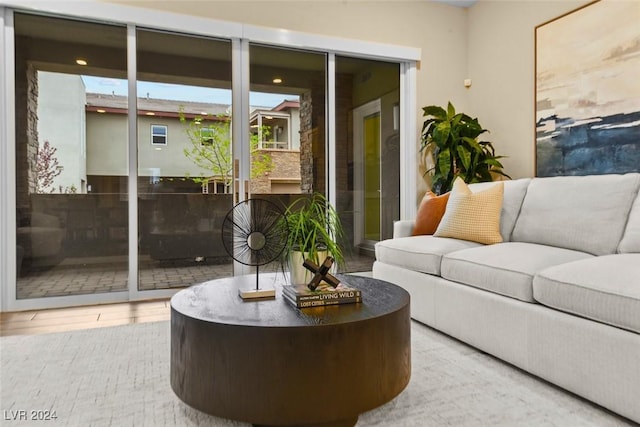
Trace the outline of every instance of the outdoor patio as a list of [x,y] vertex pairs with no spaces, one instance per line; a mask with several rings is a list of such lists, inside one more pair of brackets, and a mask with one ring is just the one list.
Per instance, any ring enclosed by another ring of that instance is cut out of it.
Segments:
[[[22,299],[126,291],[128,275],[127,258],[122,256],[90,258],[67,258],[57,265],[48,268],[30,269],[17,279],[17,299]],[[206,281],[233,275],[233,266],[229,259],[219,259],[199,261],[191,260],[155,261],[144,255],[140,260],[139,283],[140,290],[179,288]],[[343,272],[361,272],[370,271],[374,260],[371,256],[353,255],[348,257]],[[281,268],[274,264],[261,267],[260,272],[275,271]]]

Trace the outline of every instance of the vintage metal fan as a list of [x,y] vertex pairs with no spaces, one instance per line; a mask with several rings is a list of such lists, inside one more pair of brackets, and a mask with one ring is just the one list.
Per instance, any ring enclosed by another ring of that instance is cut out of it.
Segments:
[[256,267],[256,285],[255,290],[240,290],[240,295],[243,299],[275,297],[275,289],[261,289],[259,285],[259,267],[279,259],[287,244],[288,238],[288,229],[284,212],[274,203],[264,199],[246,199],[235,205],[226,215],[222,225],[222,240],[226,251],[234,260],[242,264]]

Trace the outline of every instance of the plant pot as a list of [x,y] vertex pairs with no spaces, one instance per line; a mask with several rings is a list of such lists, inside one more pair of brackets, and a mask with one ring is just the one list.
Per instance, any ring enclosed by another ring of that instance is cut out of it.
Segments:
[[[289,259],[290,280],[293,285],[299,285],[308,284],[313,278],[314,274],[303,266],[303,262],[307,258],[308,254],[307,252],[291,251]],[[322,264],[328,255],[328,251],[317,251],[319,261],[315,264]],[[336,263],[334,263],[329,271],[333,274],[336,270]]]

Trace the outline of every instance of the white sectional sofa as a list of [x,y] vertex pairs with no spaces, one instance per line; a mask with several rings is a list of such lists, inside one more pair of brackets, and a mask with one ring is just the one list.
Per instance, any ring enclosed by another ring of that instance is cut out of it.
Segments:
[[[413,318],[628,418],[640,423],[640,194],[640,174],[539,178],[505,181],[500,226],[503,243],[484,245],[470,241],[424,235],[411,236],[413,221],[399,221],[394,226],[394,238],[377,243],[373,276],[399,285],[410,293]],[[472,192],[480,191],[495,183],[470,185]]]

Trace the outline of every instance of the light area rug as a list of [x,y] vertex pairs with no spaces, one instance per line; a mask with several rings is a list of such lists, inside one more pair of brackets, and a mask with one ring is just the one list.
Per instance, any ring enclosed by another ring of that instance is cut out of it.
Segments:
[[[167,321],[41,335],[4,337],[0,339],[1,377],[0,425],[119,426],[249,426],[249,424],[212,417],[187,406],[172,391],[169,378],[170,325]],[[605,410],[419,323],[412,321],[412,375],[408,387],[391,402],[360,416],[357,426],[624,426],[634,424]],[[57,418],[54,422],[11,420],[21,410],[26,411],[28,419],[32,410],[55,411]]]

